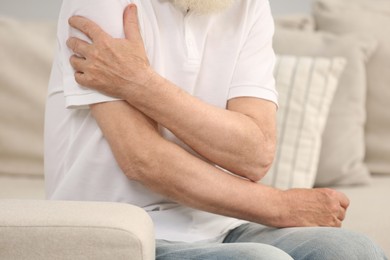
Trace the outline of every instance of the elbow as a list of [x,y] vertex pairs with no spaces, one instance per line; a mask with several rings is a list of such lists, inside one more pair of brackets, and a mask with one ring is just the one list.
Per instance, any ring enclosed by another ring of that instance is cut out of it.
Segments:
[[132,158],[133,159],[129,161],[125,164],[120,166],[120,167],[128,179],[141,182],[150,167],[149,163],[147,161],[137,158],[138,159]]
[[158,168],[156,165],[158,162],[156,158],[155,153],[152,149],[143,149],[136,152],[137,153],[127,154],[125,159],[120,162],[119,165],[121,169],[128,179],[142,183],[148,182],[146,181],[150,179],[154,172]]
[[254,155],[252,159],[252,162],[248,164],[247,172],[246,177],[250,180],[254,182],[258,182],[263,179],[270,169],[273,163],[275,155],[276,149],[276,143],[271,141],[266,144],[261,146],[261,148],[258,152],[254,153]]
[[269,163],[263,163],[260,165],[254,166],[250,173],[249,171],[248,174],[248,179],[254,182],[258,182],[262,180],[270,169],[272,165],[272,162]]
[[248,171],[246,175],[247,175],[246,177],[250,180],[254,182],[258,182],[262,180],[270,169],[272,165],[272,161],[268,162],[261,162],[261,164],[253,165]]

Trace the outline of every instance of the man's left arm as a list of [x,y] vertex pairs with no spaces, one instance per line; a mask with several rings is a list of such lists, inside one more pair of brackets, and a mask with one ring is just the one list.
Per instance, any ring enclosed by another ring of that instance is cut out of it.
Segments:
[[[273,160],[276,140],[276,105],[272,102],[258,98],[240,97],[232,99],[228,102],[227,109],[219,108],[208,104],[180,89],[165,79],[158,79],[156,84],[149,82],[148,86],[144,87],[139,97],[134,99],[134,94],[129,94],[125,98],[128,102],[144,113],[172,131],[176,136],[197,152],[214,163],[234,173],[254,181],[260,180],[267,172]],[[154,95],[148,95],[146,89],[150,91]]]
[[276,107],[274,103],[259,98],[239,97],[231,99],[228,103],[227,110],[212,106],[192,96],[156,73],[149,66],[139,31],[136,7],[131,5],[126,10],[124,16],[124,23],[126,39],[113,39],[102,31],[97,25],[82,17],[75,17],[70,19],[70,24],[84,33],[92,39],[93,44],[89,44],[80,40],[73,38],[68,41],[68,46],[78,55],[71,58],[71,63],[76,71],[76,81],[80,84],[123,99],[154,120],[169,129],[179,138],[204,157],[216,164],[234,173],[254,181],[260,180],[266,173],[272,162],[275,149],[275,119]]

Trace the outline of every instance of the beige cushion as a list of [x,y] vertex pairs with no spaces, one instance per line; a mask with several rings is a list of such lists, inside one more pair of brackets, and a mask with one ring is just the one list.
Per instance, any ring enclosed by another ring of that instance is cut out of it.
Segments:
[[280,27],[282,28],[299,30],[312,31],[315,29],[315,24],[312,15],[299,14],[295,14],[293,15],[292,15],[275,16],[274,20],[275,24],[276,27]]
[[383,249],[385,254],[389,257],[390,253],[389,232],[390,234],[390,209],[388,199],[390,196],[390,175],[374,175],[372,179],[372,184],[360,187],[339,187],[338,189],[346,194],[349,198],[351,202],[350,206],[348,209],[346,218],[343,222],[343,228],[350,230],[359,232],[366,235],[375,241]]
[[323,141],[316,182],[317,187],[318,186],[364,184],[369,182],[370,176],[368,169],[364,162],[365,147],[364,136],[366,89],[366,62],[376,47],[376,43],[372,38],[352,35],[344,35],[336,36],[328,33],[316,32],[308,32],[289,30],[278,28],[274,38],[274,47],[277,53],[283,54],[317,56],[324,56],[328,57],[341,56],[347,59],[347,64],[341,78],[331,107],[327,124],[323,136]]
[[14,20],[0,17],[0,132],[0,174],[43,175],[43,137],[44,103],[55,43],[55,23],[44,23],[18,22]]
[[279,94],[279,106],[277,126],[278,126],[278,143],[276,157],[273,166],[262,181],[264,183],[278,188],[285,189],[295,187],[309,188],[313,186],[317,170],[318,161],[321,145],[321,138],[328,114],[329,108],[338,83],[338,79],[345,65],[345,60],[342,58],[332,58],[332,59],[316,57],[317,58],[296,56],[279,56],[275,68],[275,75],[277,87]]
[[0,200],[0,259],[88,259],[122,259],[153,260],[155,255],[155,249],[153,225],[149,216],[140,208],[126,204],[115,203],[73,202],[18,200]]
[[12,175],[0,175],[0,199],[44,199],[45,197],[44,178],[40,176],[36,177],[37,176],[31,176],[29,175],[25,177],[19,177],[21,176],[16,177]]
[[322,0],[315,3],[314,14],[317,25],[320,30],[327,31],[341,35],[341,34],[353,32],[357,34],[374,36],[378,41],[378,48],[371,59],[368,64],[367,120],[366,131],[366,161],[371,172],[376,173],[385,173],[390,174],[390,77],[390,35],[389,31],[390,25],[390,1],[386,0],[350,0],[346,1],[334,0]]

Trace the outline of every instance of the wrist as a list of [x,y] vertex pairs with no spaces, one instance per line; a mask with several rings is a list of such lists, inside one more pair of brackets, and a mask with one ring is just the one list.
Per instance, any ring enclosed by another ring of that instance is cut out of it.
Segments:
[[271,213],[267,217],[268,221],[266,220],[267,223],[263,223],[269,226],[278,227],[285,227],[288,221],[290,209],[291,206],[286,193],[285,191],[274,188],[271,188],[269,199],[270,203],[269,213]]
[[125,100],[132,105],[134,105],[138,102],[146,102],[151,98],[144,98],[149,97],[154,94],[152,93],[158,84],[159,76],[153,69],[148,66],[148,67],[139,72],[136,78],[132,78],[126,82],[125,86],[122,88],[122,92],[120,95],[121,98]]

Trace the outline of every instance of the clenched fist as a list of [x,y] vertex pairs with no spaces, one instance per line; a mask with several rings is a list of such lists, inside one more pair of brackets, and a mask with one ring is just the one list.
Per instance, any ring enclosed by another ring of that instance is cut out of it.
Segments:
[[347,209],[350,203],[346,195],[335,190],[324,188],[319,189],[293,189],[282,192],[282,199],[284,202],[282,208],[280,222],[276,225],[280,227],[315,226],[341,227],[342,222],[345,218]]

